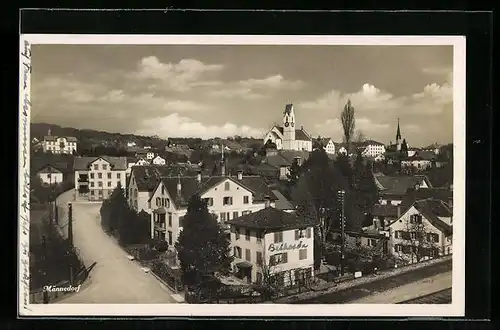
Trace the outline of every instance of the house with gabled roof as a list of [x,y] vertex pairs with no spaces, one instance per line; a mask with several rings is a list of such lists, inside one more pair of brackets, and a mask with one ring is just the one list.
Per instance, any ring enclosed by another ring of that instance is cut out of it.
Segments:
[[49,152],[55,154],[72,154],[77,151],[77,141],[76,137],[64,136],[52,136],[50,128],[47,135],[43,139],[42,143],[43,152]]
[[189,200],[193,195],[198,194],[207,204],[209,211],[217,216],[218,221],[222,224],[231,219],[260,210],[265,207],[266,196],[269,196],[270,203],[274,207],[277,199],[271,190],[260,176],[245,176],[240,170],[237,176],[218,175],[214,176],[202,176],[201,172],[194,176],[163,177],[158,183],[149,199],[151,207],[151,232],[153,236],[167,241],[171,249],[177,240],[183,225],[183,220],[186,213]]
[[415,201],[404,209],[399,217],[388,224],[386,230],[390,238],[390,251],[396,256],[411,262],[419,261],[420,257],[431,258],[452,253],[453,221],[453,211],[442,200],[430,199],[424,199]]
[[400,205],[406,194],[408,189],[417,187],[420,188],[428,188],[433,186],[425,175],[397,175],[391,176],[380,173],[374,173],[375,183],[379,192],[379,204],[385,204]]
[[283,126],[278,125],[274,125],[264,137],[263,142],[264,146],[269,141],[275,144],[278,150],[302,150],[312,152],[312,136],[301,126],[299,130],[296,126],[296,119],[293,104],[287,104],[283,112]]
[[108,198],[114,189],[120,184],[122,188],[126,188],[126,183],[127,157],[98,156],[98,157],[74,157],[73,169],[75,173],[75,190],[77,199],[87,199],[91,201],[99,201]]
[[41,179],[43,184],[48,185],[59,184],[63,182],[64,178],[64,170],[59,168],[57,165],[47,164],[36,170],[36,175]]
[[131,173],[127,181],[126,191],[127,200],[130,207],[138,212],[142,210],[151,215],[151,209],[149,201],[152,194],[162,177],[166,177],[172,174],[172,169],[166,166],[148,165],[136,166],[131,167]]

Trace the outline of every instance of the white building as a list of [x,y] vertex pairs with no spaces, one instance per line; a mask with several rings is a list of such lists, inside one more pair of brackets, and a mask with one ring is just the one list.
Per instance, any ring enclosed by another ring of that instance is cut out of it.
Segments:
[[361,153],[363,157],[374,157],[385,154],[386,150],[385,149],[385,145],[382,143],[372,140],[368,140],[361,143],[360,147],[363,151]]
[[75,157],[73,166],[75,173],[75,189],[77,198],[84,198],[90,200],[102,200],[108,198],[114,189],[119,183],[124,190],[126,187],[126,178],[127,162],[126,157],[119,157],[102,156],[98,157]]
[[335,144],[331,138],[322,138],[319,142],[327,154],[332,155],[334,155],[336,152],[336,148]]
[[149,200],[152,209],[151,224],[151,236],[166,240],[172,249],[177,240],[183,225],[183,218],[187,211],[188,202],[191,196],[198,194],[206,201],[209,211],[217,216],[219,222],[224,223],[228,220],[263,209],[265,205],[265,196],[270,196],[271,205],[275,205],[276,198],[260,176],[243,176],[240,171],[237,177],[218,176],[204,177],[200,173],[193,177],[174,177],[162,178],[154,190]]
[[417,200],[403,211],[400,216],[389,224],[388,228],[390,240],[390,252],[399,257],[411,262],[416,262],[423,257],[424,259],[431,258],[452,253],[452,210],[443,201],[434,199],[428,199],[424,200]]
[[127,160],[127,167],[126,174],[128,177],[131,173],[132,169],[132,167],[137,166],[143,166],[150,165],[150,162],[141,157],[135,159],[133,158]]
[[64,178],[63,172],[57,168],[51,165],[45,165],[37,171],[37,175],[39,176],[42,181],[43,184],[45,184],[49,185],[62,183]]
[[166,164],[166,160],[160,156],[158,155],[152,159],[152,164],[157,165],[164,165]]
[[59,137],[51,135],[51,129],[48,130],[48,135],[43,138],[42,144],[43,152],[50,152],[54,154],[72,154],[77,151],[77,139],[74,137]]
[[155,153],[150,151],[149,150],[146,154],[146,159],[149,161],[153,160],[155,157]]
[[229,221],[231,228],[230,240],[234,258],[233,269],[237,277],[245,279],[250,283],[259,283],[267,276],[274,276],[282,287],[295,284],[299,281],[306,281],[314,276],[314,239],[312,222],[298,217],[297,215],[268,206],[261,210]]
[[276,144],[276,149],[281,150],[302,150],[312,152],[312,137],[306,132],[302,126],[299,130],[295,127],[296,121],[293,105],[291,104],[287,104],[283,114],[283,126],[273,126],[271,130],[264,136],[263,143],[265,144],[269,141]]

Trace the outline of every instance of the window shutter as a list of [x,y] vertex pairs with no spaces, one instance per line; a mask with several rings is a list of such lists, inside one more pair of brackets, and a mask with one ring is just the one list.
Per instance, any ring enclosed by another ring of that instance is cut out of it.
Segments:
[[279,241],[279,232],[275,232],[274,235],[274,243],[280,242]]
[[295,230],[295,240],[298,240],[299,238],[299,230]]
[[283,259],[283,263],[287,263],[288,261],[287,257],[288,255],[286,251],[285,253],[283,253],[282,257]]
[[307,228],[306,232],[306,236],[307,238],[311,238],[311,233],[312,229],[311,228]]

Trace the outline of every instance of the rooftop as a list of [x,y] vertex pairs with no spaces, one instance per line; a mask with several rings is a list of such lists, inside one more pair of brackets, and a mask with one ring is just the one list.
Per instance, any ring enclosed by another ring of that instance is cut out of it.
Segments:
[[263,209],[225,222],[235,226],[258,229],[281,230],[293,229],[314,226],[313,220],[309,220],[300,217],[293,213],[286,212],[272,207],[267,207]]
[[125,157],[98,156],[100,157],[75,157],[74,160],[73,169],[79,171],[83,171],[88,170],[91,164],[98,159],[102,159],[106,161],[111,164],[112,170],[127,170],[127,158]]
[[409,176],[399,175],[393,176],[389,176],[377,173],[378,174],[374,175],[377,186],[381,192],[381,193],[389,195],[405,195],[409,188],[414,188],[416,184],[421,184],[425,179],[425,181],[429,187],[431,185],[429,181],[425,176],[421,175]]

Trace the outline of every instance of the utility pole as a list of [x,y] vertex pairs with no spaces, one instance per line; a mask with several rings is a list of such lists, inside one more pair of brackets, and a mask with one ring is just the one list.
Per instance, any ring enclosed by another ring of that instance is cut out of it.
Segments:
[[345,234],[345,221],[344,210],[345,192],[344,190],[340,190],[339,192],[338,190],[338,201],[340,202],[341,206],[340,224],[341,230],[341,245],[340,250],[341,248],[340,272],[340,275],[343,276],[344,274],[344,256]]
[[68,203],[68,240],[70,247],[73,247],[73,229],[72,220],[73,222],[72,213],[72,203]]

